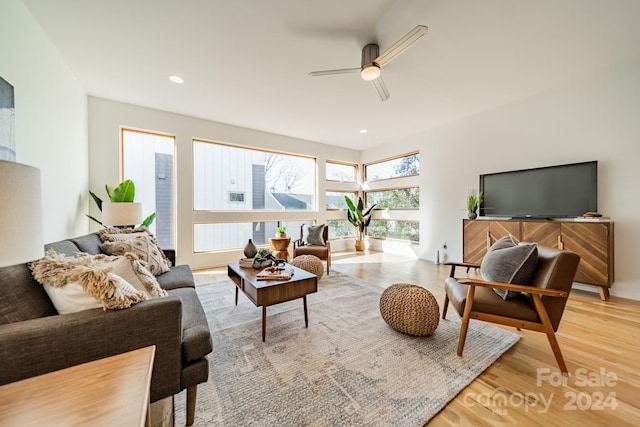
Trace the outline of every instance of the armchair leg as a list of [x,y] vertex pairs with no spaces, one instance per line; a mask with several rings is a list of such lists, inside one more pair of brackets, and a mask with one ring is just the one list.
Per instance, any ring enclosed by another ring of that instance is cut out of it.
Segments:
[[557,362],[560,369],[563,374],[568,375],[568,371],[561,352],[558,341],[543,303],[539,296],[533,296],[533,300],[544,329]]
[[187,388],[186,405],[186,426],[190,426],[194,423],[195,415],[195,411],[197,391],[197,385]]
[[475,290],[475,286],[471,285],[468,290],[461,327],[458,345],[457,354],[458,356],[462,356],[464,346],[466,339],[470,317],[473,305],[474,294]]

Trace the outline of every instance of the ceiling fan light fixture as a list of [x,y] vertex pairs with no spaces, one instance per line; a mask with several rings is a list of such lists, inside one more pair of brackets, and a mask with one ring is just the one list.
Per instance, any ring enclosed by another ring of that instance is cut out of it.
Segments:
[[364,66],[361,70],[361,78],[366,81],[371,81],[376,79],[380,77],[381,71],[379,67],[374,64],[369,64],[371,65]]

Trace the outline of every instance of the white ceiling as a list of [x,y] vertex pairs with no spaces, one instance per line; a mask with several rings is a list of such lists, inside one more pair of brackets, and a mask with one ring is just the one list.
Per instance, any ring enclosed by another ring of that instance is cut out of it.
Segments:
[[[89,95],[105,98],[319,142],[357,149],[372,147],[557,87],[636,60],[640,55],[640,0],[196,0],[23,0]],[[391,98],[382,103],[373,87],[354,73],[310,78],[309,71],[359,67],[362,46],[376,41],[382,51],[418,24],[429,26],[429,33],[384,69],[383,76]],[[172,73],[184,77],[185,83],[178,86],[167,79]],[[358,133],[366,127],[368,134]]]

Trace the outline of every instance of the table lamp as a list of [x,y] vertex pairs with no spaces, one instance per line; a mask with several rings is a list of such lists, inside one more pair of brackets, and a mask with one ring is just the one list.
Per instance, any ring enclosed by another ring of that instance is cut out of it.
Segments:
[[41,185],[40,170],[34,167],[12,162],[0,160],[0,268],[36,260],[43,257],[44,253],[41,200]]
[[142,203],[126,202],[103,202],[102,207],[102,222],[104,226],[127,227],[134,227],[142,222]]

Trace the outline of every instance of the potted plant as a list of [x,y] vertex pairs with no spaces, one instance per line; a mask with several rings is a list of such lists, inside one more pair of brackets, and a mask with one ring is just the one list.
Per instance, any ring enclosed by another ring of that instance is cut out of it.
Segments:
[[483,200],[483,192],[476,192],[475,190],[471,190],[467,198],[467,202],[468,218],[471,219],[477,219],[477,211],[481,204]]
[[[105,189],[111,203],[133,203],[135,196],[135,186],[132,180],[125,180],[113,189],[106,185],[105,184]],[[91,191],[88,191],[95,202],[99,210],[102,212],[103,206],[103,200]],[[140,225],[147,227],[153,222],[156,216],[155,212],[144,219]],[[103,226],[103,223],[91,215],[87,214],[86,216],[90,219]]]
[[275,237],[278,238],[286,238],[286,227],[282,226],[278,227],[276,229]]
[[366,229],[369,225],[371,221],[371,212],[376,205],[375,203],[365,211],[363,211],[364,207],[362,197],[357,198],[359,199],[356,207],[353,202],[349,197],[345,195],[345,199],[348,209],[347,214],[349,222],[356,228],[356,236],[355,247],[357,251],[364,251],[364,238],[366,234]]

